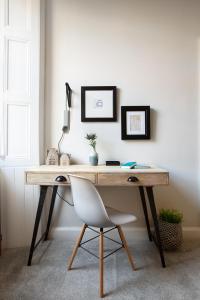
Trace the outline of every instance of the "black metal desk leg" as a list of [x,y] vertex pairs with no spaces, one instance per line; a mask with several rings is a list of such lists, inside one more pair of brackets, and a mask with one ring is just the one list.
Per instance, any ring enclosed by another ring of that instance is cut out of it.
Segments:
[[32,239],[31,245],[30,249],[29,254],[28,264],[26,265],[30,266],[31,264],[33,254],[35,245],[35,243],[37,235],[39,224],[41,217],[42,211],[44,204],[45,199],[48,186],[41,186],[39,202],[38,201],[38,206],[36,215],[34,227]]
[[46,241],[48,239],[48,235],[51,222],[53,211],[56,197],[58,186],[54,186],[53,188],[53,192],[52,194],[50,207],[49,212],[48,220],[44,239]]
[[153,189],[152,187],[146,187],[148,197],[150,205],[151,212],[154,224],[156,237],[156,240],[160,255],[161,263],[162,263],[162,267],[164,268],[166,267],[164,255],[163,251],[162,242],[160,236],[159,226],[157,216],[156,208],[154,200]]
[[147,208],[146,203],[145,197],[144,190],[142,186],[139,186],[140,197],[141,199],[143,210],[145,218],[146,225],[147,229],[148,237],[149,237],[149,241],[152,241],[151,231],[150,229],[150,225],[149,221]]

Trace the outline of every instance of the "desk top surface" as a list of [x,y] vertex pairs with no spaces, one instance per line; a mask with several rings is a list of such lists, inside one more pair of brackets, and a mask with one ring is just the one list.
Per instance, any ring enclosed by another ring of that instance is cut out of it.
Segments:
[[109,166],[103,165],[93,166],[85,164],[81,164],[82,165],[57,166],[51,165],[45,165],[30,167],[26,169],[26,173],[51,173],[68,172],[66,173],[75,172],[96,173],[168,173],[168,171],[162,168],[160,168],[156,166],[151,165],[151,168],[145,169],[130,169],[122,168],[119,166]]

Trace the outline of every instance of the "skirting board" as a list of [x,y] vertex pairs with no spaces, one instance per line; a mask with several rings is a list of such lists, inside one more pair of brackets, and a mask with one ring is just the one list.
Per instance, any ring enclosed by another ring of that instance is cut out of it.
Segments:
[[[55,239],[59,239],[64,240],[64,239],[68,240],[72,240],[76,239],[81,229],[81,227],[55,227],[51,229],[50,238]],[[142,240],[147,239],[147,235],[146,228],[142,227],[137,227],[133,228],[127,227],[123,227],[123,229],[127,239],[131,240],[132,239],[140,239]],[[200,241],[200,227],[183,227],[183,238],[188,240],[199,239]],[[90,238],[90,236],[94,236],[94,232],[91,232],[90,230],[86,230],[88,238]],[[109,232],[109,236],[114,235],[114,231]]]
[[[50,239],[61,240],[71,241],[74,242],[77,238],[80,232],[81,228],[82,227],[53,227],[50,232],[49,237]],[[147,240],[148,238],[146,230],[146,228],[142,227],[134,227],[136,228],[128,227],[123,227],[124,232],[126,237],[129,242],[136,239],[141,240]],[[200,227],[183,227],[183,236],[184,240],[200,240]],[[93,232],[87,229],[86,233],[88,238],[95,236]],[[116,237],[115,232],[114,234],[115,229],[109,233],[110,238],[111,237]],[[3,242],[2,246],[2,250],[8,248]],[[29,243],[25,246],[29,247],[31,243]],[[30,239],[31,241],[31,236]]]

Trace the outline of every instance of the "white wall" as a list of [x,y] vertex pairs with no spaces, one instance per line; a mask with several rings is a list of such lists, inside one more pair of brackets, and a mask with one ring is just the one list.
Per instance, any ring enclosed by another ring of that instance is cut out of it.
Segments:
[[[46,147],[56,147],[61,133],[65,95],[65,88],[64,83],[68,81],[73,90],[73,104],[71,118],[71,130],[64,143],[63,150],[72,154],[74,161],[82,163],[87,162],[89,149],[84,137],[86,133],[95,132],[98,136],[97,149],[99,153],[101,163],[108,159],[124,161],[131,160],[152,162],[170,170],[170,186],[156,189],[155,194],[159,207],[171,207],[180,209],[184,214],[184,226],[198,226],[200,222],[200,199],[198,193],[198,140],[199,136],[198,127],[198,39],[200,35],[200,2],[194,0],[190,1],[134,0],[47,0],[46,40]],[[81,123],[80,118],[81,105],[80,94],[81,85],[115,85],[119,88],[118,97],[118,121],[111,123]],[[152,109],[152,137],[150,141],[122,141],[120,135],[120,105],[150,105]],[[101,188],[100,190],[106,201],[121,209],[134,211],[139,217],[138,225],[144,224],[139,198],[138,191],[125,188]],[[54,226],[75,226],[80,224],[72,209],[58,201],[57,214]]]

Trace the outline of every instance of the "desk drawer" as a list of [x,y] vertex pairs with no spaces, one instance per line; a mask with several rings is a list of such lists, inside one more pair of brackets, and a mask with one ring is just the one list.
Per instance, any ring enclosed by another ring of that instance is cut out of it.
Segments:
[[[63,185],[70,184],[67,175],[67,173],[35,173],[27,172],[26,175],[26,179],[25,179],[27,184],[42,185],[55,185],[56,182],[59,185]],[[78,175],[79,176],[84,177],[90,180],[95,184],[96,182],[96,174],[92,173],[83,173],[73,172],[74,175]],[[64,176],[67,178],[67,182],[59,183],[58,183],[55,181],[56,177],[60,176],[60,175]]]
[[[98,184],[106,186],[106,185],[111,186],[139,186],[141,185],[146,186],[163,185],[167,185],[169,182],[168,174],[166,173],[155,173],[150,174],[140,173],[136,174],[132,173],[126,173],[120,174],[112,173],[100,173],[102,174],[98,174]],[[128,179],[130,177],[135,177],[136,182],[129,182]]]

